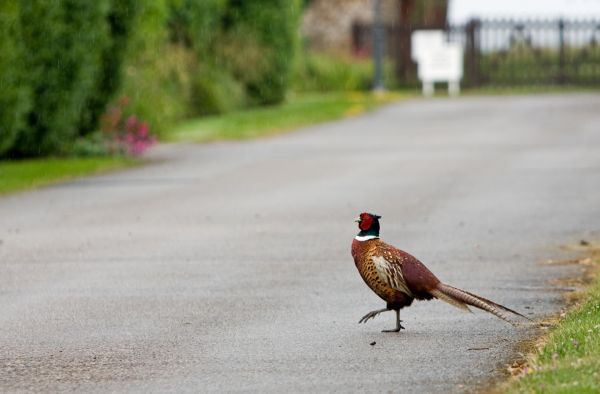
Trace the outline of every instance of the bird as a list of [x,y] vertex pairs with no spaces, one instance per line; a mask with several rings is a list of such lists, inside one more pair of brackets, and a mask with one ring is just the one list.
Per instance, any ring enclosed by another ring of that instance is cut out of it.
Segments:
[[379,236],[380,230],[379,215],[363,212],[356,220],[360,231],[352,241],[351,253],[358,271],[365,282],[376,294],[386,302],[385,308],[369,312],[358,321],[363,324],[383,312],[392,310],[396,312],[396,327],[382,332],[399,332],[404,328],[400,319],[400,310],[411,305],[414,300],[426,300],[439,299],[466,311],[470,312],[469,306],[486,311],[511,324],[516,325],[507,315],[511,314],[530,320],[525,316],[504,306],[477,295],[441,282],[424,264],[412,255],[382,241]]

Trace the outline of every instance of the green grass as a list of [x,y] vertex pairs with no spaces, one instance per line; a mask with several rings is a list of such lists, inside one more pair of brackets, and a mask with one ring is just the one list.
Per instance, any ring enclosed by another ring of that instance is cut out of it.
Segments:
[[512,86],[495,86],[486,85],[479,87],[467,88],[461,91],[461,95],[472,96],[483,96],[514,95],[547,94],[563,94],[580,93],[597,92],[599,91],[598,87],[594,86],[557,85],[534,85]]
[[[219,116],[206,117],[185,122],[169,136],[169,140],[196,142],[203,142],[219,140],[250,139],[284,132],[300,127],[351,116],[355,116],[381,105],[402,98],[399,93],[385,93],[377,95],[356,92],[351,93],[315,94],[299,96],[282,105],[234,112]],[[125,167],[138,163],[136,160],[124,158],[102,157],[92,158],[63,158],[14,161],[0,161],[0,195],[44,186],[82,176]]]
[[[596,276],[594,281],[581,296],[580,303],[562,319],[545,340],[543,347],[532,359],[522,377],[509,383],[506,393],[600,393],[600,276]],[[600,251],[596,250],[592,259],[596,264],[600,264]]]
[[375,94],[363,92],[339,93],[302,95],[292,99],[285,103],[280,105],[233,112],[217,116],[206,117],[185,122],[167,138],[174,141],[197,142],[204,142],[222,140],[239,140],[255,138],[277,134],[297,128],[342,118],[359,115],[380,105],[408,96],[397,93],[389,93]]
[[100,158],[57,158],[37,159],[13,161],[0,161],[0,195],[39,187],[71,179],[82,176],[125,167],[137,163],[137,161],[132,159],[117,157],[104,157]]

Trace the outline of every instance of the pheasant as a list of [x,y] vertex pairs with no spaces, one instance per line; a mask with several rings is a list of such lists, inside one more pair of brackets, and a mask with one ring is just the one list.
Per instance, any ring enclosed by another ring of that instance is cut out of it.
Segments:
[[359,323],[365,323],[379,314],[393,309],[396,313],[396,328],[382,332],[398,332],[405,327],[401,326],[400,309],[410,306],[414,299],[423,300],[439,299],[463,310],[470,311],[468,306],[472,306],[488,312],[509,323],[514,324],[507,316],[507,312],[529,320],[528,318],[513,310],[479,296],[443,283],[416,258],[405,252],[385,243],[379,239],[380,226],[379,222],[380,216],[368,213],[361,213],[357,220],[360,231],[353,241],[351,252],[360,275],[369,287],[381,298],[387,303],[386,308],[369,312],[360,319]]

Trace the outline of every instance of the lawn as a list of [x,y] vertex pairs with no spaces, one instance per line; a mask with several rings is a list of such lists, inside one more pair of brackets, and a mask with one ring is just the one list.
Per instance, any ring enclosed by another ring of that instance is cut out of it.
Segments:
[[515,393],[600,393],[600,275],[597,275],[600,264],[600,248],[593,248],[591,252],[591,257],[582,261],[592,265],[596,272],[595,278],[588,288],[579,295],[577,304],[558,324],[545,339],[542,347],[522,373],[522,377],[511,382],[506,392]]
[[204,142],[220,140],[243,140],[282,133],[297,128],[342,118],[358,115],[382,105],[407,96],[409,94],[389,93],[375,94],[364,92],[354,92],[352,93],[339,93],[300,95],[289,100],[284,104],[270,107],[264,107],[197,119],[184,122],[167,138],[174,141],[185,142]]
[[82,176],[130,166],[138,162],[136,160],[119,157],[103,157],[99,158],[57,158],[37,159],[13,161],[0,161],[0,195],[17,191],[39,187],[71,179]]

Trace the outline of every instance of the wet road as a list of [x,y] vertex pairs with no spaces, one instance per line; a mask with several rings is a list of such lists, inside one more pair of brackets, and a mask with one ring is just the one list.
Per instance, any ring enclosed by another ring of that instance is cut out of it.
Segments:
[[261,392],[449,392],[486,386],[492,379],[502,377],[505,364],[511,360],[515,343],[531,334],[527,329],[516,329],[485,313],[466,314],[439,301],[416,303],[401,313],[406,330],[398,335],[379,332],[394,325],[393,313],[383,314],[365,325],[356,324],[362,315],[385,305],[362,283],[350,256],[350,242],[357,231],[353,219],[365,209],[382,215],[382,238],[420,258],[443,281],[482,295],[537,318],[558,310],[562,296],[547,281],[572,272],[577,268],[541,265],[545,259],[563,257],[562,244],[600,237],[600,95],[485,97],[398,103],[361,117],[307,129],[283,137],[244,143],[223,143],[200,146],[161,146],[152,154],[161,160],[149,166],[0,198],[0,391],[164,392],[248,391]]

